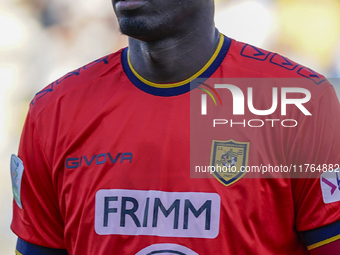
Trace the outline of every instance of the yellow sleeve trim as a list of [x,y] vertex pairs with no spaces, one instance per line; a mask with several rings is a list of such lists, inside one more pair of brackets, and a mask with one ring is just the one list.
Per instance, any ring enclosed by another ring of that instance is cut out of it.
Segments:
[[160,88],[172,88],[181,86],[186,84],[190,82],[198,77],[205,71],[206,71],[216,58],[218,55],[222,47],[224,41],[224,37],[221,33],[220,36],[220,40],[218,45],[213,55],[210,59],[205,65],[205,66],[192,76],[189,78],[180,82],[163,84],[155,83],[147,80],[140,76],[133,67],[131,63],[129,53],[129,49],[128,52],[128,57],[127,55],[128,64],[131,70],[136,77],[144,83],[150,86]]
[[22,255],[24,254],[20,253],[16,248],[15,253],[17,255]]
[[335,241],[340,239],[340,234],[338,235],[337,235],[333,237],[322,241],[306,247],[308,248],[306,249],[311,250],[327,244]]

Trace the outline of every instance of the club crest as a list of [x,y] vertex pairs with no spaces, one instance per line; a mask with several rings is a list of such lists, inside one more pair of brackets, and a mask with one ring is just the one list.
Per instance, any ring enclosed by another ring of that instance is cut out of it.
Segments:
[[210,166],[213,167],[215,171],[212,171],[213,176],[220,182],[224,185],[228,186],[234,183],[240,179],[244,176],[246,172],[244,170],[248,163],[249,146],[250,142],[238,142],[231,139],[227,141],[221,141],[213,140],[212,145],[210,162]]

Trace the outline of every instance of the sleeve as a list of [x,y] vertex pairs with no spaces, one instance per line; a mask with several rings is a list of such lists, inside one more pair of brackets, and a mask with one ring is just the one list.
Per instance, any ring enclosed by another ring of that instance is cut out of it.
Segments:
[[332,86],[328,86],[315,96],[310,108],[312,116],[305,116],[301,123],[290,154],[290,161],[292,164],[302,166],[302,173],[298,176],[294,176],[291,180],[296,219],[296,229],[303,234],[308,249],[312,249],[333,241],[340,239],[340,182],[338,177],[340,177],[340,154],[339,150],[340,142],[340,107],[338,99]]
[[314,249],[313,249],[309,251],[310,255],[332,255],[338,253],[336,252],[340,250],[340,239],[337,240],[332,242]]
[[323,246],[327,244],[329,244],[340,239],[340,221],[336,221],[336,222],[330,224],[319,228],[306,231],[305,230],[302,234],[304,238],[306,245],[309,250],[312,250]]
[[[65,249],[63,237],[64,225],[62,217],[60,213],[57,194],[53,186],[51,174],[51,167],[44,152],[37,130],[29,112],[25,122],[24,128],[21,137],[18,156],[23,166],[21,175],[15,180],[19,189],[19,194],[14,194],[13,209],[13,216],[11,228],[16,235],[21,239],[30,243],[42,246],[59,249]],[[13,193],[15,185],[13,183]]]
[[29,243],[19,238],[18,239],[15,254],[18,255],[68,255],[68,252],[64,249],[58,249],[50,248]]

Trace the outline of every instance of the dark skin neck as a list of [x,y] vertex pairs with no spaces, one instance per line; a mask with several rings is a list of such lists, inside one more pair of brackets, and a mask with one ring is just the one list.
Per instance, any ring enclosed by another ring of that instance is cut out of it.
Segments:
[[213,54],[219,42],[219,34],[215,29],[213,20],[201,19],[198,21],[193,21],[190,23],[195,24],[195,28],[189,24],[185,26],[179,31],[159,40],[149,41],[142,41],[129,37],[129,51],[131,63],[134,68],[143,78],[156,83],[171,83],[181,81],[186,79],[198,72],[209,60]]

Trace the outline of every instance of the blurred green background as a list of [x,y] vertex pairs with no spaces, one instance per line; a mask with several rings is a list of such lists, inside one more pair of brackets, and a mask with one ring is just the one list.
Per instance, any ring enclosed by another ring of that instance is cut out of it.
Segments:
[[[10,155],[17,152],[22,127],[29,104],[35,93],[53,81],[66,73],[102,56],[115,51],[127,45],[127,37],[120,35],[110,0],[1,0],[0,5],[0,164],[0,201],[1,205],[0,230],[0,254],[14,254],[16,237],[9,228],[12,216],[12,198],[9,167]],[[232,38],[249,43],[286,56],[293,60],[313,69],[329,78],[340,78],[340,0],[216,0],[216,26],[223,33]]]

